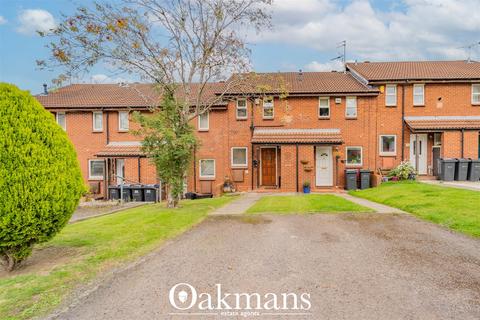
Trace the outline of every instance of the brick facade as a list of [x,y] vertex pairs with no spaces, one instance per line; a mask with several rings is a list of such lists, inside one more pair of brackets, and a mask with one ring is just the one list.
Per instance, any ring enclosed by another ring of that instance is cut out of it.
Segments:
[[[446,117],[447,122],[460,117],[480,118],[480,105],[472,104],[472,83],[480,83],[469,79],[461,81],[426,80],[422,81],[387,80],[370,83],[368,79],[357,79],[368,84],[376,92],[323,92],[304,94],[295,92],[282,99],[274,95],[274,119],[264,119],[262,100],[247,95],[247,119],[237,119],[235,96],[231,96],[227,106],[210,110],[208,131],[198,131],[198,119],[192,120],[200,144],[196,151],[187,179],[187,190],[201,193],[210,192],[217,195],[222,193],[224,181],[231,180],[238,191],[272,190],[262,185],[262,172],[261,149],[267,147],[274,148],[276,155],[276,190],[288,192],[301,190],[303,182],[310,181],[313,191],[330,190],[344,187],[344,169],[368,169],[376,173],[378,169],[393,168],[403,160],[411,160],[411,137],[426,137],[426,173],[431,175],[434,161],[432,152],[440,148],[440,157],[451,158],[467,157],[479,158],[479,127],[424,128],[414,127],[405,119],[429,119],[433,117]],[[127,143],[142,140],[131,133],[136,125],[130,120],[130,130],[126,132],[118,131],[118,111],[127,109],[103,109],[103,132],[93,132],[92,110],[48,108],[53,113],[66,111],[66,130],[76,149],[84,178],[87,183],[100,182],[100,195],[105,194],[105,186],[115,183],[113,176],[116,159],[125,159],[125,178],[129,181],[144,183],[155,183],[159,181],[153,165],[143,155],[115,156],[97,156],[110,142]],[[254,128],[297,129],[339,129],[342,143],[252,143]],[[331,147],[331,155],[325,154],[328,159],[332,177],[332,185],[320,187],[316,185],[318,165],[316,149],[323,146]],[[105,159],[110,178],[109,182],[89,179],[89,159]],[[232,148],[247,147],[247,164],[242,167],[232,165]],[[200,178],[200,163],[202,159],[215,159],[215,177]],[[396,137],[395,152],[381,155],[381,135],[392,135]],[[362,164],[347,164],[347,147],[362,147]],[[346,97],[356,96],[357,116],[353,119],[346,118]],[[319,118],[319,96],[329,97],[330,117]],[[414,106],[414,83],[424,84],[424,105]],[[396,85],[396,105],[386,105],[387,85]]]

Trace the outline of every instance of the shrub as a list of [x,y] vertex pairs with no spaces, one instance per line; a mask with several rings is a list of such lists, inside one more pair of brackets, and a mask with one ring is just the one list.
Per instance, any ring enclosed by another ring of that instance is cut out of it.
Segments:
[[75,151],[66,134],[55,122],[53,116],[40,105],[28,92],[19,90],[16,86],[0,82],[0,260],[7,270],[12,270],[31,254],[33,245],[49,240],[65,226],[78,204],[80,196],[85,190]]
[[407,161],[402,161],[396,168],[392,170],[389,174],[390,177],[396,177],[400,180],[405,180],[410,179],[415,176],[416,172],[413,166]]

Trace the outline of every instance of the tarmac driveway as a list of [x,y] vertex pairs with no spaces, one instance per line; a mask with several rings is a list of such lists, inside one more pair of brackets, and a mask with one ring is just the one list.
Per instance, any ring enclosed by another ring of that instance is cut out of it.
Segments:
[[233,319],[241,316],[226,317],[216,310],[207,314],[193,306],[188,316],[170,305],[168,296],[170,288],[179,282],[191,284],[199,292],[209,293],[215,297],[215,284],[221,284],[222,292],[235,293],[276,293],[310,293],[310,310],[286,310],[290,315],[260,311],[255,319],[480,319],[480,241],[445,230],[407,215],[377,214],[304,215],[249,217],[213,217],[162,248],[140,263],[115,275],[102,283],[100,287],[58,316],[63,319]]

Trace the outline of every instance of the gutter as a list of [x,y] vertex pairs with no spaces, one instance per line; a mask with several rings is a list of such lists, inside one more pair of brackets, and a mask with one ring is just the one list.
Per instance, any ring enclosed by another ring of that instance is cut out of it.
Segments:
[[405,140],[405,84],[402,84],[402,106],[401,104],[402,112],[402,127],[401,142],[402,146],[401,151],[401,160],[403,163],[404,159],[404,155],[405,151],[404,152]]

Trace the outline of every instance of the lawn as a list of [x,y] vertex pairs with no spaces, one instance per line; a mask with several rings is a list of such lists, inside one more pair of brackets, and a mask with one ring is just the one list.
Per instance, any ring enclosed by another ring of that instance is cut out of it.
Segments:
[[377,188],[368,189],[359,191],[353,191],[349,194],[401,209],[414,215],[419,217],[450,228],[473,236],[480,237],[480,192],[425,184],[417,182],[394,182],[383,184]]
[[287,196],[267,196],[260,199],[257,203],[247,210],[247,213],[274,213],[281,214],[296,213],[300,214],[315,213],[340,212],[373,212],[371,210],[334,195],[329,195],[311,194],[309,195]]
[[162,242],[179,234],[201,221],[209,212],[229,202],[233,197],[216,198],[182,202],[180,209],[167,209],[161,204],[149,205],[131,209],[118,213],[68,225],[53,239],[35,249],[29,264],[23,269],[11,274],[0,273],[0,319],[26,319],[47,313],[57,306],[74,287],[93,279],[98,274],[149,252],[158,247]]

